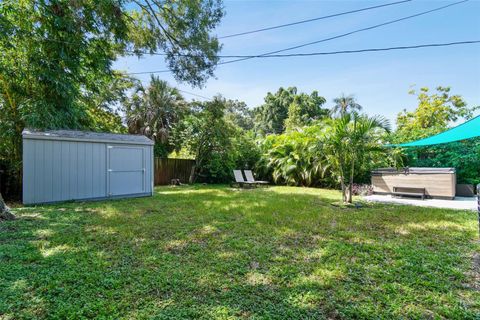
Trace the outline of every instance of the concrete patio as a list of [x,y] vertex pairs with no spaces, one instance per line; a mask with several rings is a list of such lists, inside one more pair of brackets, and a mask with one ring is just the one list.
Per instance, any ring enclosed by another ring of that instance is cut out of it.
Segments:
[[362,197],[366,200],[370,202],[389,203],[397,204],[418,206],[425,207],[444,208],[448,209],[465,210],[470,210],[477,211],[477,201],[476,197],[457,197],[453,200],[429,199],[422,200],[417,198],[406,198],[408,197],[401,198],[393,197],[389,195],[380,195],[376,194],[373,195]]

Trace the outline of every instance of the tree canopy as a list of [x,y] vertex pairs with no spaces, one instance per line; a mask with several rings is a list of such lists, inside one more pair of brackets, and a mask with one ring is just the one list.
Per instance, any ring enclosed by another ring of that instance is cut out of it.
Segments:
[[467,119],[471,118],[475,109],[468,107],[464,99],[459,95],[452,95],[450,92],[450,87],[446,87],[438,86],[435,93],[430,94],[430,89],[426,87],[422,87],[419,91],[412,90],[408,93],[417,96],[418,106],[412,111],[403,110],[397,117],[397,129],[396,136],[399,142],[404,142],[423,138],[445,131],[455,121],[459,119]]
[[330,111],[332,115],[337,115],[341,117],[349,113],[354,112],[358,112],[362,110],[362,106],[356,102],[355,96],[353,95],[348,95],[342,94],[342,95],[338,97],[333,99],[334,105]]
[[[458,120],[466,120],[471,118],[479,107],[470,107],[460,95],[451,93],[450,87],[439,86],[433,94],[428,87],[423,87],[419,91],[411,90],[410,94],[417,96],[418,104],[413,111],[402,111],[397,117],[397,130],[392,136],[393,142],[401,143],[424,138],[440,133],[448,129]],[[478,183],[480,175],[480,139],[476,138],[466,141],[455,142],[436,146],[409,148],[402,149],[404,164],[409,166],[426,167],[455,167],[457,171],[457,182],[462,183]]]
[[187,103],[177,89],[170,86],[166,81],[160,80],[157,76],[152,76],[148,87],[138,84],[135,89],[135,91],[124,103],[126,119],[129,133],[140,134],[147,136],[155,142],[155,156],[165,157],[174,150],[174,146],[170,142],[170,136],[172,131],[176,124],[180,121],[190,112]]
[[165,61],[177,80],[187,82],[194,86],[201,86],[213,73],[221,46],[212,31],[219,23],[224,13],[221,0],[176,1],[172,0],[127,0],[29,1],[5,0],[0,2],[0,102],[0,161],[7,161],[9,169],[20,183],[21,143],[21,133],[24,127],[81,129],[124,132],[119,117],[112,111],[132,83],[126,75],[112,69],[112,64],[117,57],[132,54],[141,55],[160,50],[165,54]]
[[326,101],[323,97],[319,96],[317,91],[313,91],[311,94],[301,93],[297,93],[297,87],[290,87],[286,89],[281,88],[274,94],[268,92],[264,104],[258,107],[254,110],[255,116],[255,125],[256,131],[262,134],[278,134],[284,132],[287,127],[292,128],[306,125],[312,121],[325,117],[328,113],[327,109],[321,108]]

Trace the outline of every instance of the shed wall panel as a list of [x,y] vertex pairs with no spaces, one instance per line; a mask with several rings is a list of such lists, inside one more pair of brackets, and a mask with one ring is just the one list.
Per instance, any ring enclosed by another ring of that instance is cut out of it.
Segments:
[[[28,204],[87,199],[107,198],[109,194],[108,184],[107,143],[68,141],[60,141],[40,139],[24,139],[23,149],[24,147],[23,203]],[[112,159],[118,169],[145,169],[141,182],[135,177],[130,174],[124,174],[113,181],[114,187],[121,190],[121,194],[126,196],[133,195],[150,195],[153,190],[153,177],[152,164],[153,148],[149,145],[128,145],[122,144],[120,149],[129,150],[137,150],[136,154],[123,153],[116,156]],[[139,158],[138,149],[143,156]],[[132,186],[131,191],[127,189]]]
[[47,199],[53,199],[53,166],[52,162],[53,158],[53,141],[43,141],[44,148],[43,161],[43,170],[44,170],[42,178],[43,178],[43,191],[44,195],[43,196]]
[[71,158],[70,149],[70,145],[68,142],[60,141],[61,149],[60,159],[61,163],[61,183],[60,181],[61,188],[61,192],[60,199],[67,199],[70,197],[70,193],[72,188],[71,184],[70,173],[69,175],[70,170],[69,170]]
[[43,198],[41,194],[43,191],[43,185],[44,181],[43,177],[44,173],[44,142],[40,143],[35,143],[34,146],[34,185],[35,187],[33,197],[33,202],[40,202]]
[[[35,172],[33,167],[35,163],[32,161],[24,161],[23,164],[23,198],[30,203],[34,202],[33,198],[35,186]],[[29,140],[25,140],[23,143],[23,159],[34,159],[35,155],[33,142]]]
[[52,183],[52,199],[55,201],[59,201],[62,196],[62,185],[61,183],[62,179],[61,156],[61,143],[57,141],[53,141],[53,148],[51,158],[52,156],[52,180],[59,183]]

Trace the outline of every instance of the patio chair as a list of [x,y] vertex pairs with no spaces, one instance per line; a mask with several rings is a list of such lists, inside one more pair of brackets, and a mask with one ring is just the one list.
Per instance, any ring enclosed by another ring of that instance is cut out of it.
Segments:
[[241,170],[233,170],[234,175],[235,179],[235,183],[232,183],[231,186],[235,185],[235,184],[242,188],[247,186],[250,187],[255,186],[255,184],[251,182],[245,180],[242,174]]
[[251,170],[246,170],[242,171],[244,172],[247,182],[252,183],[258,185],[267,185],[270,183],[267,181],[263,181],[255,180],[253,174]]

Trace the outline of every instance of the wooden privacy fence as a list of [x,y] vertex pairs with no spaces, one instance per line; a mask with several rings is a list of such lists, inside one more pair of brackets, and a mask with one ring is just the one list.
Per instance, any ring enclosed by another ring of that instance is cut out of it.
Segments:
[[188,183],[191,171],[195,163],[195,160],[185,159],[161,158],[155,158],[154,163],[154,181],[155,185],[166,185],[170,184],[172,179],[180,179],[180,183]]

